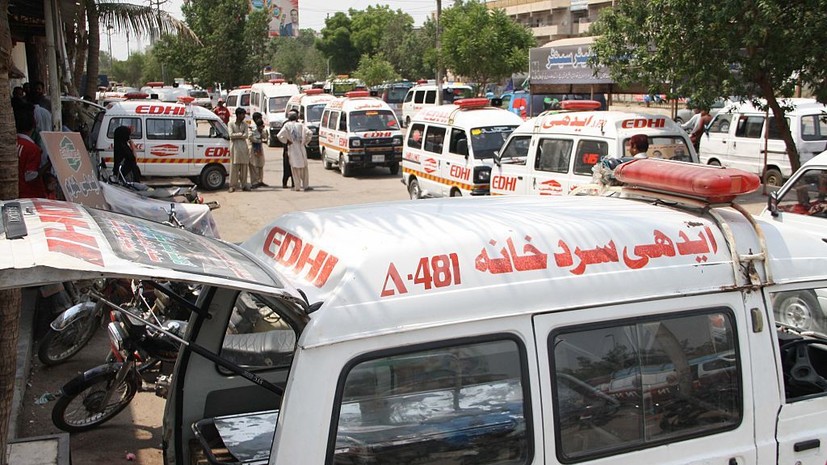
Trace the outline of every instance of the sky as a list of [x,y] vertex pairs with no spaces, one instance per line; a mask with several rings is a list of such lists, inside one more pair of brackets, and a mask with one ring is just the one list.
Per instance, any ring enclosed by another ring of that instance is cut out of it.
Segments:
[[[323,27],[326,16],[334,14],[339,11],[346,12],[349,8],[363,9],[370,5],[388,5],[392,10],[400,9],[411,15],[416,26],[423,24],[425,20],[436,8],[436,0],[380,0],[376,1],[342,0],[299,0],[299,20],[301,28],[311,28],[319,32]],[[116,60],[126,60],[130,51],[142,51],[148,43],[148,38],[141,39],[131,36],[127,39],[126,35],[114,30],[111,39],[111,48],[112,54]],[[160,7],[177,18],[182,20],[181,6],[184,0],[169,0]],[[102,27],[101,40],[101,50],[108,52],[110,39],[105,27]],[[450,0],[442,0],[443,9],[449,6],[454,2]],[[148,2],[139,0],[129,0],[133,3],[140,4],[148,4]],[[335,9],[330,7],[331,2],[337,4]]]

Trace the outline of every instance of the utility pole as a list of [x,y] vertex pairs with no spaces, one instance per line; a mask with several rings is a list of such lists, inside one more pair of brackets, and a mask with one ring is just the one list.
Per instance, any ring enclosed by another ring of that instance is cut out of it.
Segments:
[[108,74],[110,75],[112,74],[113,62],[111,42],[111,38],[113,33],[114,28],[111,23],[107,25],[108,45],[109,63],[109,67]]
[[127,51],[127,60],[129,60],[130,56],[130,51],[131,53],[130,46],[130,37],[128,29],[126,32]]
[[[167,3],[168,0],[148,0],[150,7],[155,9],[158,14],[161,10],[161,5]],[[154,45],[159,38],[159,36],[154,32],[150,32],[150,46]],[[161,61],[161,65],[162,81],[166,83],[165,64]]]
[[436,105],[442,105],[442,76],[441,53],[440,41],[441,29],[441,20],[440,22],[442,1],[440,0],[436,0],[437,7],[436,12],[436,46],[437,56],[436,81]]

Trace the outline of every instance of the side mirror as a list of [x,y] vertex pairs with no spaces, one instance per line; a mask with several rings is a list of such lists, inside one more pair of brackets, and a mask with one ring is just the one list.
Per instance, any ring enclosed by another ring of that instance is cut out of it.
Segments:
[[767,202],[767,209],[770,213],[772,217],[779,217],[778,202],[779,202],[778,193],[774,191],[769,194]]

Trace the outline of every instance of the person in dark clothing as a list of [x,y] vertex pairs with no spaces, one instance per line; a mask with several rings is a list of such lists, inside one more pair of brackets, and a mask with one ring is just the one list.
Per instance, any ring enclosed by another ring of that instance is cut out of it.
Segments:
[[120,126],[114,130],[114,155],[113,172],[120,180],[124,180],[128,182],[140,182],[141,175],[130,139],[131,129],[126,126]]
[[282,186],[285,190],[287,187],[288,179],[291,183],[291,188],[295,188],[295,182],[292,177],[292,170],[287,152],[287,145],[285,145],[283,149],[283,169]]

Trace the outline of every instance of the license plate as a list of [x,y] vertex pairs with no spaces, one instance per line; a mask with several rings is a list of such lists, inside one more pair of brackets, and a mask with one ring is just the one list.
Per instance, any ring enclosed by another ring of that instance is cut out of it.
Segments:
[[379,162],[384,162],[384,155],[372,155],[372,162],[376,163]]

